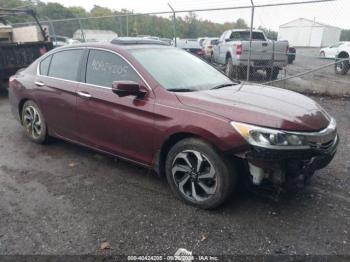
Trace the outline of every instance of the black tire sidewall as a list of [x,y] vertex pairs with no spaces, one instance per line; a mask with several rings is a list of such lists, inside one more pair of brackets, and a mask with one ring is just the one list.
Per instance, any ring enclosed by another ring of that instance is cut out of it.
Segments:
[[[181,141],[174,145],[172,149],[169,152],[166,159],[165,168],[167,180],[172,190],[177,197],[186,203],[193,205],[200,208],[207,209],[212,209],[217,207],[224,203],[229,196],[233,192],[237,177],[237,174],[232,163],[231,163],[224,157],[223,157],[209,144],[200,139],[194,138],[189,138]],[[207,157],[214,167],[217,176],[216,178],[217,186],[216,193],[207,200],[200,202],[194,201],[190,199],[185,197],[178,189],[173,179],[171,170],[173,161],[177,154],[185,150],[195,150],[200,152]]]
[[336,62],[335,67],[335,73],[341,75],[346,75],[348,72],[350,68],[350,66],[349,61],[343,61],[342,63],[341,61],[342,67],[342,69],[340,70],[338,70],[338,65]]
[[232,58],[230,57],[228,58],[227,58],[225,70],[225,75],[230,78],[233,76],[234,68],[232,61]]
[[[42,123],[41,128],[42,128],[40,136],[37,138],[35,138],[25,130],[25,131],[26,136],[32,141],[36,143],[41,144],[45,143],[47,140],[47,131],[46,122],[44,117],[40,109],[36,103],[31,100],[29,100],[25,102],[22,108],[21,114],[21,118],[22,124],[23,125],[23,121],[24,113],[26,108],[30,106],[34,107],[37,111],[41,120]],[[23,126],[24,127],[24,129],[26,128]]]
[[277,68],[272,68],[274,69],[268,68],[266,70],[266,80],[276,80],[278,77],[279,73],[279,69]]

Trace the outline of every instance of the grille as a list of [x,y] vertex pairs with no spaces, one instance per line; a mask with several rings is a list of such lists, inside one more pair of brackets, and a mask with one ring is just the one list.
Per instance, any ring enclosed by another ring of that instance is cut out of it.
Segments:
[[332,148],[333,144],[334,145],[337,138],[335,138],[327,142],[323,143],[309,142],[309,144],[312,149],[326,151]]
[[310,146],[315,149],[327,150],[327,149],[331,148],[334,143],[334,139],[325,143],[319,144],[321,143],[310,143]]

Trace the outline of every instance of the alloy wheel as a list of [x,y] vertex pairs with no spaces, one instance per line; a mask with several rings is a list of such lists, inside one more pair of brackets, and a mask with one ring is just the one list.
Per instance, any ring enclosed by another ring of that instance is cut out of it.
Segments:
[[199,202],[204,201],[208,199],[215,194],[217,186],[217,178],[215,170],[212,164],[206,156],[199,152],[194,150],[185,150],[176,155],[173,162],[172,167],[172,177],[174,181],[176,186],[183,196],[192,201]]
[[39,138],[41,134],[42,130],[42,123],[39,112],[38,112],[36,108],[32,106],[29,106],[24,109],[23,122],[23,124],[28,134],[32,136],[35,139]]

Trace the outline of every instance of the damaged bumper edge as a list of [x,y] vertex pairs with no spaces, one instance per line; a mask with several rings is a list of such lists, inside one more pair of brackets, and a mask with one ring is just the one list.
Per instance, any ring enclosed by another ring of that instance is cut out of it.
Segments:
[[339,139],[338,134],[327,148],[316,147],[303,150],[281,150],[261,148],[253,146],[243,154],[241,154],[237,157],[243,158],[246,162],[247,172],[250,176],[250,181],[255,185],[260,186],[264,181],[268,181],[274,185],[290,187],[289,186],[302,183],[304,184],[311,178],[315,171],[326,167],[332,160],[336,153]]

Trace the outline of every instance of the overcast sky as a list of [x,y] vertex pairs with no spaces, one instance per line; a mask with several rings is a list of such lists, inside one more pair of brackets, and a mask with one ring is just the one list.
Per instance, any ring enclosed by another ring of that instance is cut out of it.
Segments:
[[[256,27],[261,25],[265,27],[277,30],[280,25],[290,21],[301,17],[310,19],[347,29],[350,29],[350,0],[335,0],[334,2],[288,6],[261,8],[256,9],[255,24]],[[46,2],[57,2],[67,6],[82,6],[89,11],[95,4],[117,10],[124,8],[133,10],[140,13],[159,11],[165,11],[169,10],[167,3],[169,3],[177,10],[200,9],[206,8],[223,7],[245,6],[249,5],[250,0],[163,0],[149,0],[147,1],[135,0],[49,0],[43,0]],[[248,23],[250,19],[250,10],[239,9],[241,10],[202,12],[196,14],[201,18],[210,20],[216,22],[229,22],[241,18],[245,19]],[[257,4],[289,2],[299,2],[303,0],[253,0]]]

